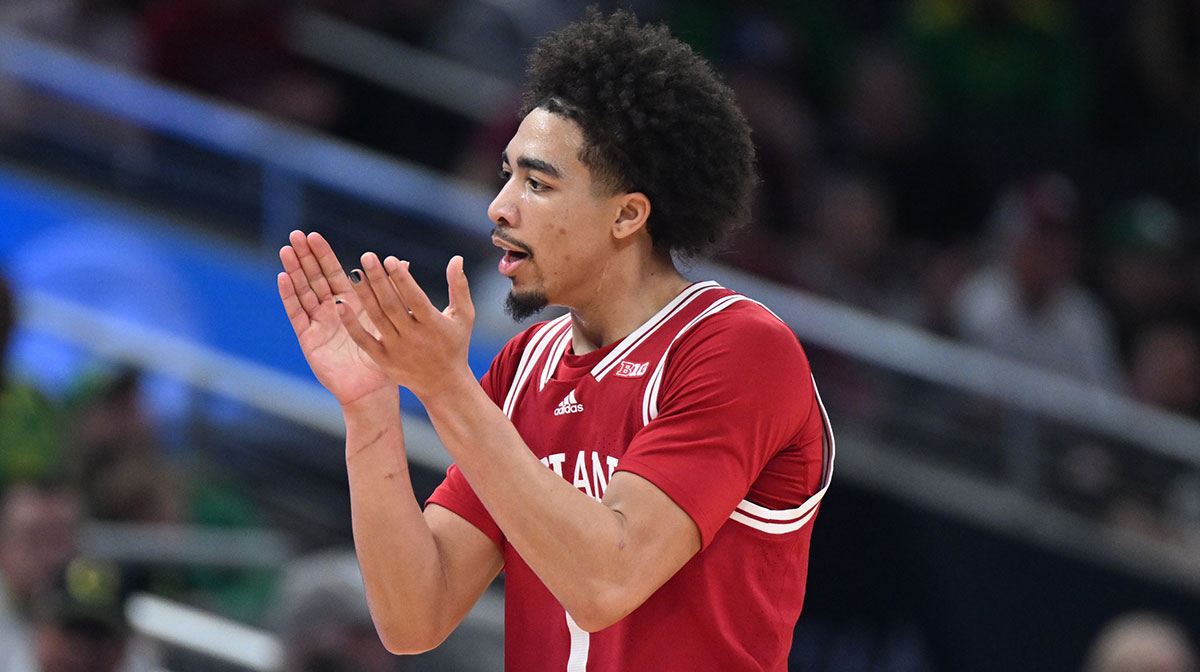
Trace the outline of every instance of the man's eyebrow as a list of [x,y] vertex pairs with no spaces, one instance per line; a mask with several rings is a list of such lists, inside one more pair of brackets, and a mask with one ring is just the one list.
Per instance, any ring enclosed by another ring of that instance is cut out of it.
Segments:
[[[544,160],[532,157],[523,156],[519,156],[516,163],[520,167],[530,170],[541,172],[555,178],[561,178],[561,171],[554,165]],[[506,151],[501,151],[501,158],[502,163],[509,164],[509,159]]]
[[517,160],[517,165],[526,169],[541,172],[555,178],[560,178],[562,173],[552,164],[541,159],[524,156],[520,156]]

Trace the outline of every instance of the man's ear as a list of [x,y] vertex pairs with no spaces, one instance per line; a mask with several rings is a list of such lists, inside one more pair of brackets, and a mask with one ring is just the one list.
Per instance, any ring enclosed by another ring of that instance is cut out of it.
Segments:
[[620,197],[618,214],[612,226],[612,231],[615,238],[620,239],[625,239],[646,228],[651,209],[650,201],[643,192],[629,192]]

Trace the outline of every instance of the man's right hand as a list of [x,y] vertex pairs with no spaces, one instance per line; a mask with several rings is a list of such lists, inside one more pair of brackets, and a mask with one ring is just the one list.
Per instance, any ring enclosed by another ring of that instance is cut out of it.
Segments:
[[[301,348],[316,378],[346,407],[386,390],[396,393],[396,386],[383,371],[349,336],[338,315],[336,302],[345,302],[362,320],[367,321],[349,279],[327,241],[319,234],[294,231],[289,236],[290,244],[280,249],[280,258],[285,270],[276,277],[280,296]],[[362,325],[370,332],[376,332],[369,322]]]

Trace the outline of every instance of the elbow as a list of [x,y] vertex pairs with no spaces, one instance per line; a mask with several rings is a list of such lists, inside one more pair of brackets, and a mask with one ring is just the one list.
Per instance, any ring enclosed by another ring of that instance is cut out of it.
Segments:
[[395,633],[387,631],[378,630],[381,642],[388,652],[395,655],[409,655],[423,653],[434,648],[440,643],[421,637],[414,637],[407,633]]
[[641,604],[645,598],[637,599],[618,589],[612,589],[605,591],[599,591],[584,599],[577,600],[575,604],[566,607],[567,612],[578,627],[587,632],[592,633],[608,628],[624,618]]
[[376,618],[375,623],[377,633],[385,649],[389,652],[396,655],[407,655],[423,653],[435,648],[445,640],[449,633],[438,629],[409,620],[384,622]]

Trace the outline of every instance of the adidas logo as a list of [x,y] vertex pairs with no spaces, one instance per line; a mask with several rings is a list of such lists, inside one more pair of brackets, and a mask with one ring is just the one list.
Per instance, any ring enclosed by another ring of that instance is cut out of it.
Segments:
[[555,417],[567,414],[583,412],[584,406],[577,401],[574,390],[572,390],[558,405],[554,412]]

